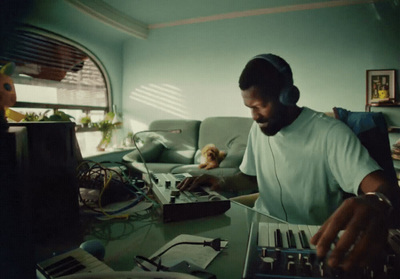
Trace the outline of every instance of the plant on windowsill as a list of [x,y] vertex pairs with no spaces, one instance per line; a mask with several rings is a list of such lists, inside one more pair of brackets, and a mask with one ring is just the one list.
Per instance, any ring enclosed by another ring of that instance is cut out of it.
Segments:
[[65,113],[61,111],[55,111],[52,116],[47,116],[47,113],[51,110],[47,110],[43,113],[37,113],[33,112],[25,114],[25,118],[21,120],[23,121],[21,122],[41,121],[69,121],[67,122],[73,121],[70,119],[74,119],[74,117]]
[[91,123],[91,117],[89,115],[85,115],[87,116],[82,116],[84,117],[80,118],[80,122],[83,126],[84,127],[89,127],[89,126]]
[[123,122],[113,122],[115,115],[113,112],[109,112],[102,121],[95,123],[93,123],[93,126],[98,129],[102,133],[102,137],[100,142],[97,147],[98,152],[99,151],[105,151],[105,150],[111,142],[113,130],[121,126]]

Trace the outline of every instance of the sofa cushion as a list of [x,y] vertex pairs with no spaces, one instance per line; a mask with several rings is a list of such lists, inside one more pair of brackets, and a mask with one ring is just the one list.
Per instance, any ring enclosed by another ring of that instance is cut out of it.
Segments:
[[200,126],[199,133],[198,149],[195,156],[195,164],[199,164],[201,157],[201,148],[210,143],[215,144],[217,148],[226,152],[227,154],[226,158],[221,162],[220,167],[223,168],[237,168],[241,162],[246,148],[248,135],[254,119],[243,117],[211,117],[204,119]]
[[153,141],[159,142],[165,147],[156,161],[160,163],[192,164],[195,153],[198,147],[197,145],[198,139],[199,127],[201,122],[197,120],[156,120],[151,123],[148,130],[171,130],[180,129],[181,133],[178,134],[174,133],[157,133],[157,137],[153,135]]
[[[157,160],[164,149],[164,146],[159,142],[148,139],[144,141],[144,144],[140,147],[140,151],[146,162],[152,162]],[[123,157],[123,161],[128,162],[143,162],[143,161],[137,149],[135,148],[134,150],[124,156]]]

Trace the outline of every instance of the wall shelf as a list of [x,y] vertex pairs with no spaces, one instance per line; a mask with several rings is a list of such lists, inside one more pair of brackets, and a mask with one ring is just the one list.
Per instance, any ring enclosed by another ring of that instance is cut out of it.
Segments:
[[394,126],[389,126],[388,128],[388,132],[391,133],[400,133],[400,127]]
[[366,104],[366,109],[364,109],[368,112],[372,111],[371,110],[371,107],[394,107],[392,108],[400,107],[400,103],[396,102],[396,103],[389,102],[391,103],[374,103]]

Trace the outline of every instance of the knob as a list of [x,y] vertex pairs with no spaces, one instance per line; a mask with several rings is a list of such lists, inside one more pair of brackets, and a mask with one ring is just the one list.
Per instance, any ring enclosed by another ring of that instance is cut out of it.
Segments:
[[263,257],[267,257],[267,249],[266,248],[262,248],[261,252],[261,256]]
[[319,272],[321,277],[324,277],[324,262],[321,261],[319,264]]
[[176,197],[178,197],[180,194],[180,190],[178,189],[172,189],[170,195]]
[[289,261],[287,264],[287,270],[290,274],[294,275],[296,273],[296,269],[295,262],[293,261]]
[[263,268],[264,267],[266,271],[272,271],[274,267],[274,262],[275,260],[271,257],[262,257],[263,264]]
[[307,262],[303,265],[303,267],[304,273],[308,275],[309,277],[312,273],[313,268],[311,264],[312,263]]

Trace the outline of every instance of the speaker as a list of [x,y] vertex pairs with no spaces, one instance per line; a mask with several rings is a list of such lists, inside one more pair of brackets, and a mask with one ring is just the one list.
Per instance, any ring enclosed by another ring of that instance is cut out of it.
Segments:
[[289,106],[294,106],[299,99],[299,92],[298,87],[294,86],[293,81],[292,72],[289,65],[280,57],[272,54],[261,54],[252,58],[252,60],[257,59],[262,59],[266,61],[272,65],[282,75],[284,79],[284,86],[281,90],[279,97],[280,102],[284,105]]
[[40,243],[54,237],[61,235],[67,235],[74,229],[79,227],[79,214],[78,191],[77,168],[78,163],[75,148],[75,123],[71,122],[21,122],[19,123],[9,123],[10,127],[25,127],[27,131],[27,145],[28,149],[27,162],[29,165],[29,174],[19,174],[25,176],[30,191],[31,211],[33,221],[32,226],[33,236],[36,243]]
[[29,172],[28,151],[28,136],[26,127],[10,127],[7,131],[0,131],[0,218],[1,222],[0,235],[1,242],[0,257],[0,267],[2,278],[16,279],[20,278],[35,279],[36,275],[33,230],[32,200],[31,196],[32,190],[31,184],[27,176]]

